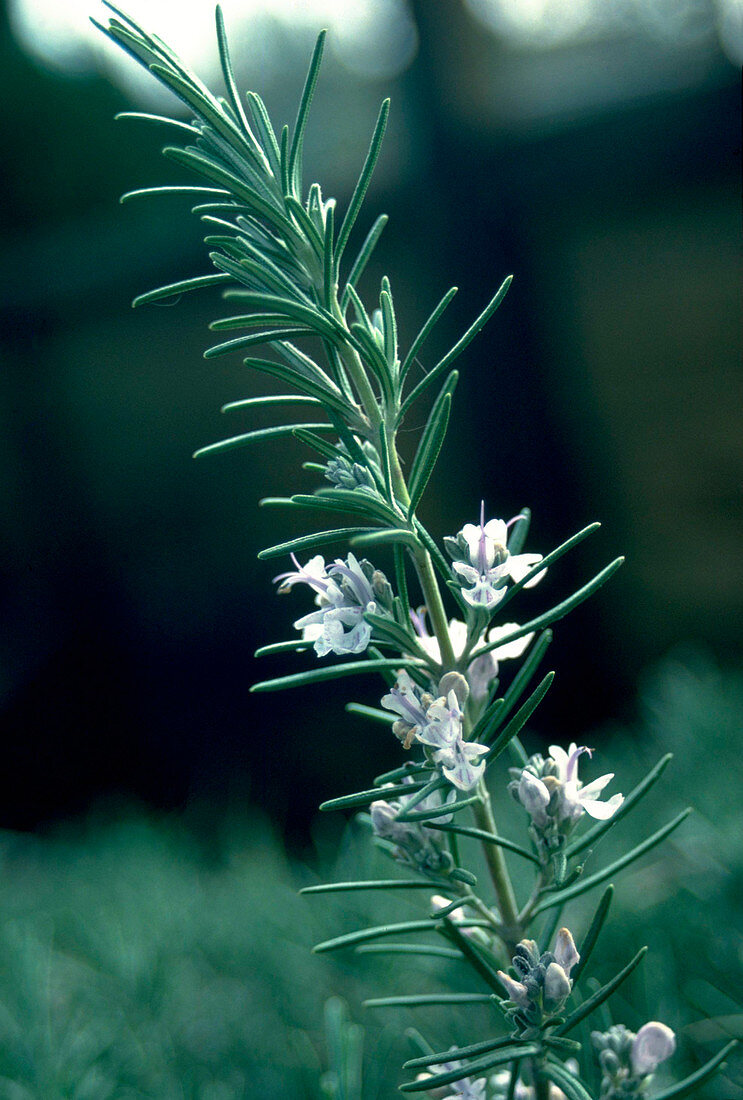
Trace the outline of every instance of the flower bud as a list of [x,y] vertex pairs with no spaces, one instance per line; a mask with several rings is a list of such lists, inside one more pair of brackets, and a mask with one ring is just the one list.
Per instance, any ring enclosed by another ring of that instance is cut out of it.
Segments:
[[562,967],[556,962],[551,962],[547,968],[544,981],[544,999],[545,1007],[551,1010],[556,1010],[564,1004],[572,989],[572,984]]
[[676,1044],[674,1031],[664,1024],[656,1021],[651,1021],[641,1027],[634,1039],[631,1049],[631,1060],[634,1073],[638,1076],[646,1075],[654,1072],[659,1064],[667,1059],[674,1053]]
[[565,973],[569,976],[572,966],[579,962],[580,956],[577,950],[571,933],[566,927],[562,927],[557,934],[554,953],[556,962],[561,966]]
[[526,1007],[529,1002],[528,992],[525,986],[521,983],[514,980],[504,972],[499,970],[497,976],[507,991],[509,999],[516,1004],[522,1007]]
[[445,674],[439,682],[439,692],[441,696],[448,697],[449,691],[453,691],[461,708],[466,702],[470,692],[470,688],[466,679],[462,674],[455,671],[452,671]]

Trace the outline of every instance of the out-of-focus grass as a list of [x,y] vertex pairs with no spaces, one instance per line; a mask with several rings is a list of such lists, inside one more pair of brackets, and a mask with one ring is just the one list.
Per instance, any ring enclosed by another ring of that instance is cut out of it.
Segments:
[[[478,989],[461,965],[444,959],[400,964],[400,956],[312,956],[310,944],[366,923],[420,917],[426,912],[426,891],[299,898],[297,888],[317,878],[305,868],[291,866],[264,824],[247,820],[224,822],[221,841],[199,839],[181,822],[132,813],[115,821],[99,819],[44,839],[5,835],[0,846],[0,1099],[5,1100],[136,1100],[319,1099],[321,1073],[326,1064],[321,1007],[332,992],[347,998],[353,1018],[367,1026],[365,1100],[394,1096],[406,1047],[402,1032],[413,1021],[437,1043],[462,1042],[488,1034],[488,1012],[480,1007],[464,1009],[451,1021],[438,1008],[413,1012],[362,1010],[364,996],[447,988]],[[672,1068],[674,1078],[693,1070],[731,1035],[741,1036],[743,939],[739,922],[743,861],[739,837],[741,718],[743,714],[743,677],[722,673],[710,662],[698,656],[668,661],[644,686],[642,723],[603,739],[602,765],[613,766],[624,791],[667,749],[677,753],[659,796],[618,827],[602,861],[693,802],[698,811],[677,835],[618,880],[616,908],[603,935],[608,957],[597,952],[591,967],[604,981],[645,942],[652,948],[642,976],[613,1001],[614,1018],[636,1028],[648,1018],[661,1018],[679,1030],[680,1044]],[[324,878],[387,874],[357,825],[346,832],[333,866],[319,845]],[[708,1100],[739,1100],[743,1095],[731,1072],[697,1093]]]

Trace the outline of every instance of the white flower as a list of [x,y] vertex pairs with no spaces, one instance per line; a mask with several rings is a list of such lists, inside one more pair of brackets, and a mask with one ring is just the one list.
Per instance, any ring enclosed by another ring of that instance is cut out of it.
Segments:
[[[479,701],[485,698],[492,680],[497,676],[501,660],[518,658],[522,655],[533,637],[533,632],[480,656],[476,654],[486,643],[484,639],[480,640],[473,649],[471,659],[466,671],[466,676],[474,699]],[[437,639],[425,631],[424,613],[415,616],[414,620],[419,636],[419,644],[434,661],[441,663],[440,647]],[[449,634],[455,658],[459,659],[465,651],[468,640],[467,624],[457,619],[451,619],[448,624]],[[492,643],[518,630],[520,625],[516,623],[505,623],[491,629],[487,636],[487,642]]]
[[[469,562],[454,562],[453,569],[472,587],[462,589],[463,598],[472,606],[493,610],[505,595],[507,578],[517,582],[524,580],[543,557],[539,554],[511,554],[507,546],[508,528],[511,524],[499,519],[484,521],[484,502],[482,502],[479,525],[465,524],[459,534],[468,546]],[[524,587],[531,587],[540,581],[546,570],[535,571],[535,575],[525,583]]]
[[676,1046],[675,1035],[672,1029],[662,1023],[655,1021],[650,1021],[641,1027],[633,1040],[630,1054],[633,1071],[636,1076],[643,1076],[653,1073],[659,1064],[667,1059],[674,1053]]
[[549,746],[550,755],[558,769],[558,778],[561,785],[561,816],[565,818],[577,819],[585,812],[595,819],[605,820],[611,817],[622,804],[624,797],[620,794],[615,794],[605,803],[596,798],[614,777],[614,773],[608,773],[584,786],[578,779],[578,761],[583,752],[592,755],[593,750],[571,743],[567,753],[558,745]]
[[433,759],[448,780],[460,790],[467,791],[475,787],[485,768],[485,761],[478,758],[487,753],[487,747],[474,742],[465,742],[462,738],[462,713],[455,692],[450,690],[446,699],[442,697],[434,701],[428,708],[426,725],[419,729],[416,736],[420,742],[434,749]]
[[361,566],[352,553],[345,562],[339,559],[326,569],[323,556],[314,556],[303,568],[292,554],[297,571],[281,574],[274,579],[281,582],[278,592],[285,592],[298,583],[305,583],[316,591],[316,602],[320,610],[304,616],[294,623],[295,628],[303,631],[303,640],[312,641],[318,656],[324,656],[331,652],[340,655],[363,652],[368,646],[371,636],[371,628],[364,618],[365,613],[375,613],[377,608],[372,587]]
[[364,652],[368,645],[371,637],[371,627],[363,617],[365,611],[374,612],[377,605],[371,601],[365,608],[345,607],[333,607],[308,614],[294,623],[295,628],[303,630],[303,640],[313,641],[316,654],[321,657],[331,652],[340,655]]
[[533,765],[523,769],[514,786],[518,798],[529,814],[536,828],[544,828],[551,819],[561,822],[575,823],[585,813],[598,820],[607,820],[616,812],[623,802],[623,796],[617,793],[604,803],[596,797],[614,777],[614,773],[609,773],[584,786],[578,779],[578,760],[583,753],[591,755],[593,750],[571,743],[567,752],[561,746],[555,745],[550,746],[550,757],[542,767],[541,777],[534,774]]
[[397,685],[391,688],[387,694],[382,696],[382,707],[401,716],[405,725],[411,728],[414,734],[427,722],[426,709],[420,699],[421,691],[413,682],[413,677],[402,668],[397,674]]
[[295,555],[291,553],[292,560],[297,568],[293,571],[280,574],[273,578],[274,583],[280,581],[278,591],[281,595],[287,592],[297,583],[303,583],[307,584],[321,594],[326,593],[330,579],[326,571],[324,558],[320,555],[313,557],[305,566],[301,566]]

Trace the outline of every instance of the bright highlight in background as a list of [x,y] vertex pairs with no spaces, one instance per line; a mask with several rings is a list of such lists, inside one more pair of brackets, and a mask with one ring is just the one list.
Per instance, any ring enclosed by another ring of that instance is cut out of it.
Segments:
[[[266,82],[286,64],[285,45],[288,36],[311,43],[321,27],[329,28],[329,47],[340,62],[357,75],[369,79],[391,79],[408,66],[417,48],[417,32],[405,0],[276,0],[224,0],[222,7],[234,53],[245,63],[246,71],[258,71]],[[105,23],[111,10],[84,0],[9,0],[11,26],[26,50],[46,65],[67,72],[81,74],[103,68],[140,98],[153,99],[153,84],[89,22],[90,15]],[[217,54],[214,42],[214,2],[185,3],[181,0],[134,0],[122,9],[155,34],[174,27],[174,45],[184,62],[209,82],[217,69]]]

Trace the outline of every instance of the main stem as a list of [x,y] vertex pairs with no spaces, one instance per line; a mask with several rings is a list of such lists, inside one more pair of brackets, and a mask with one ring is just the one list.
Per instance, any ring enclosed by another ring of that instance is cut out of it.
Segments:
[[[495,891],[503,930],[503,937],[510,956],[514,954],[515,948],[522,935],[517,903],[502,848],[497,845],[484,842],[483,849]],[[497,836],[497,832],[489,793],[484,779],[480,779],[478,791],[481,799],[473,804],[474,815],[477,827]]]

